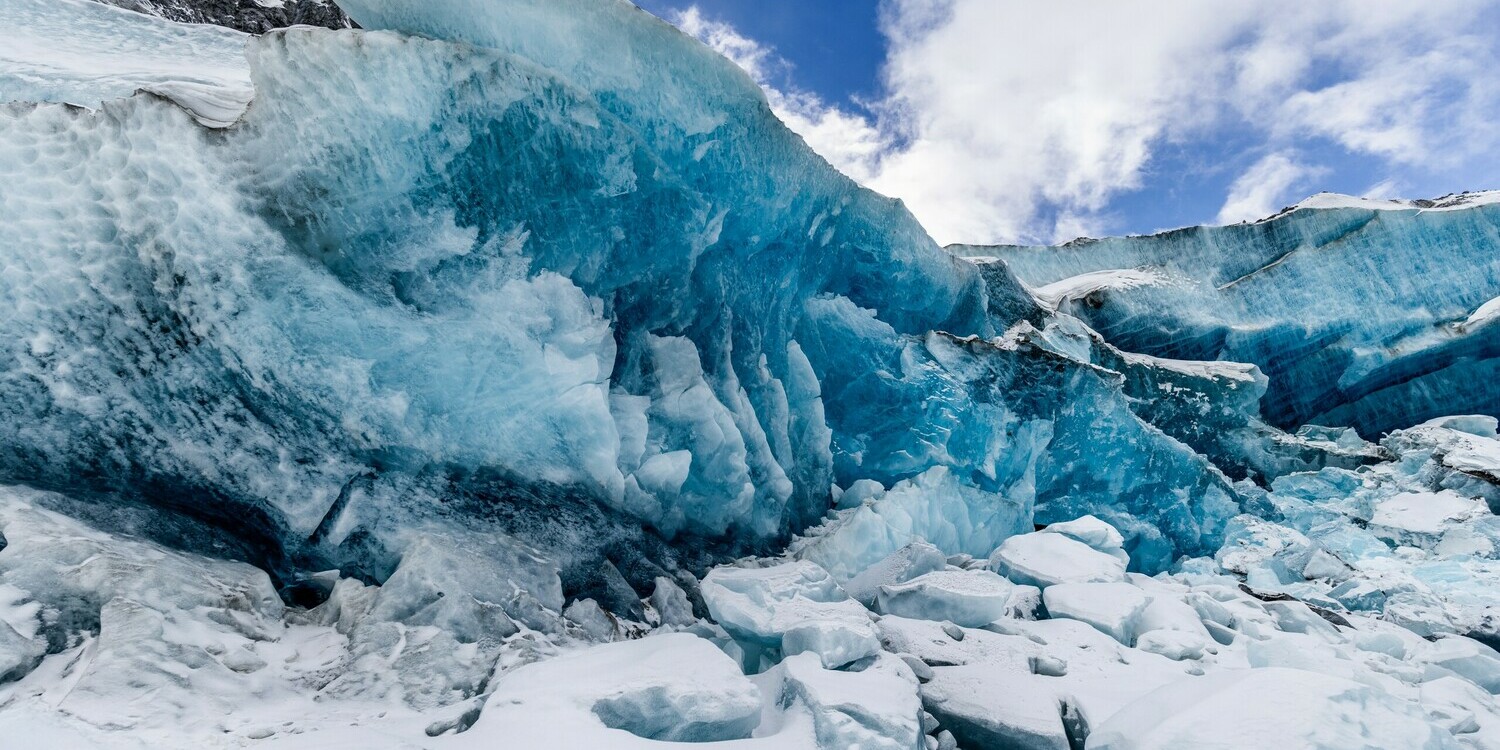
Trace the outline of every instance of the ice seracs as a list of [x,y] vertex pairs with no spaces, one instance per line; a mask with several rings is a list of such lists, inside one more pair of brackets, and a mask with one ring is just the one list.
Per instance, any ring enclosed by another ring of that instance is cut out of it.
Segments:
[[1270,380],[1264,412],[1271,423],[1288,429],[1308,424],[1351,426],[1369,438],[1442,415],[1469,412],[1496,415],[1496,338],[1485,326],[1500,290],[1495,229],[1500,212],[1500,192],[1489,191],[1426,201],[1370,201],[1347,196],[1319,195],[1265,221],[1235,226],[1181,229],[1150,236],[1082,241],[1054,248],[956,247],[953,251],[1004,264],[1057,310],[1078,316],[1111,343],[1127,351],[1184,360],[1223,360],[1256,364]]
[[758,648],[769,649],[771,655],[814,652],[827,667],[842,666],[875,654],[879,650],[867,609],[849,596],[823,569],[806,560],[759,568],[719,567],[703,579],[701,590],[710,615],[755,654]]

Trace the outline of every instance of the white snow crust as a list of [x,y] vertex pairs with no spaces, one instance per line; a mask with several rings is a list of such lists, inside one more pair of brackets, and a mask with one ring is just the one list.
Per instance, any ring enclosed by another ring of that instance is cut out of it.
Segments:
[[242,115],[254,95],[244,51],[248,35],[222,27],[168,22],[89,0],[8,0],[0,5],[0,28],[5,29],[5,42],[0,47],[0,103],[16,101],[65,103],[93,109],[107,101],[123,98],[142,90],[168,98],[191,112],[204,126],[226,127]]

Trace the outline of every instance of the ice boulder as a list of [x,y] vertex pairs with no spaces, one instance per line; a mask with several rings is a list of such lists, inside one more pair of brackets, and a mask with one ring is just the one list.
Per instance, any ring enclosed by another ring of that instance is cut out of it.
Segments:
[[919,576],[945,569],[947,557],[935,546],[922,542],[913,542],[899,549],[845,583],[844,588],[848,594],[868,607],[875,606],[882,586],[903,583]]
[[31,671],[41,660],[44,650],[42,645],[20,634],[4,620],[0,620],[0,684],[18,679]]
[[1248,515],[1233,518],[1226,529],[1224,546],[1214,555],[1221,567],[1230,572],[1247,577],[1253,582],[1286,583],[1302,579],[1304,570],[1317,546],[1303,534],[1295,529]]
[[646,740],[706,742],[748,738],[760,721],[761,703],[759,689],[740,672],[734,661],[708,641],[689,634],[666,634],[589,648],[513,669],[499,676],[477,722],[468,731],[448,739],[445,744],[454,747],[652,747]]
[[1010,538],[991,554],[988,565],[990,569],[1016,583],[1034,585],[1044,589],[1055,584],[1073,582],[1116,582],[1125,580],[1126,565],[1119,557],[1096,549],[1070,536],[1059,533],[1035,532]]
[[685,591],[671,579],[664,576],[657,576],[654,581],[654,589],[648,601],[660,624],[668,626],[690,626],[698,621]]
[[1382,750],[1386,748],[1422,748],[1426,750],[1456,750],[1463,746],[1445,729],[1431,724],[1420,708],[1375,687],[1324,674],[1281,668],[1225,671],[1203,677],[1186,678],[1157,690],[1122,708],[1093,731],[1088,738],[1087,750],[1198,750],[1204,747],[1241,748],[1305,748],[1309,750]]
[[1124,538],[1113,526],[1092,515],[1086,515],[1075,520],[1055,523],[1046,526],[1041,532],[1062,534],[1083,543],[1094,549],[1115,557],[1128,565],[1130,556],[1124,551]]
[[1063,718],[1063,707],[1055,692],[1038,688],[1033,678],[1023,673],[1005,671],[987,663],[939,668],[933,679],[921,687],[924,704],[965,747],[1025,750],[1068,750],[1074,746]]
[[1459,636],[1449,636],[1438,639],[1418,657],[1421,661],[1439,666],[1461,676],[1493,694],[1500,695],[1500,652],[1473,639]]
[[822,618],[788,627],[781,637],[781,653],[786,656],[808,653],[815,655],[824,668],[834,669],[854,664],[879,652],[880,645],[868,620],[862,621],[851,617],[842,619]]
[[1485,502],[1447,491],[1441,492],[1407,492],[1380,500],[1375,504],[1374,513],[1368,523],[1371,532],[1394,545],[1433,548],[1450,529],[1472,519],[1491,514]]
[[1152,592],[1146,605],[1135,618],[1135,648],[1177,660],[1201,658],[1206,652],[1214,648],[1214,643],[1197,610],[1185,601],[1182,595],[1165,592]]
[[878,609],[883,613],[918,619],[948,621],[963,627],[979,627],[1006,616],[1016,585],[989,570],[939,570],[922,575],[906,582],[880,586]]
[[705,576],[700,589],[710,615],[736,639],[758,647],[789,653],[814,651],[827,667],[841,666],[877,653],[880,649],[867,609],[844,592],[825,570],[810,562],[798,561],[760,568],[718,567]]
[[1087,623],[1126,646],[1134,645],[1138,619],[1149,603],[1148,596],[1138,588],[1125,582],[1101,583],[1085,583],[1062,583],[1051,586],[1043,590],[1043,601],[1050,617],[1071,619]]
[[788,657],[770,676],[781,676],[785,698],[804,704],[811,714],[818,748],[859,748],[871,750],[909,750],[918,747],[922,732],[922,705],[918,697],[917,680],[912,671],[902,660],[887,654],[857,673],[824,669],[813,655],[808,654]]
[[1207,636],[1197,636],[1183,632],[1167,630],[1155,630],[1137,635],[1134,646],[1141,651],[1156,654],[1176,661],[1200,659],[1209,651],[1210,642]]

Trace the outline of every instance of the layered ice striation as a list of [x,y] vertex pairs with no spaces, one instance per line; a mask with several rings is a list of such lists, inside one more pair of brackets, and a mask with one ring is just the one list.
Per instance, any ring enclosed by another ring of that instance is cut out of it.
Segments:
[[[1049,316],[1003,268],[980,269],[939,249],[899,203],[863,189],[830,167],[774,117],[756,84],[730,62],[631,5],[613,0],[472,2],[345,2],[364,32],[296,28],[253,38],[222,32],[193,53],[216,62],[244,42],[255,102],[231,125],[191,101],[88,90],[90,112],[52,104],[10,104],[0,116],[0,179],[6,186],[0,296],[12,312],[0,334],[0,477],[115,503],[136,501],[225,527],[272,566],[337,566],[380,580],[423,534],[515,533],[563,558],[635,556],[664,539],[695,554],[771,543],[822,519],[838,489],[865,480],[891,492],[873,509],[890,550],[924,538],[951,552],[984,555],[1008,535],[1092,511],[1121,528],[1138,567],[1159,570],[1179,553],[1210,553],[1241,500],[1227,478],[1141,405],[1169,391],[1033,335]],[[182,36],[211,33],[138,16],[117,25],[88,20],[122,11],[70,1],[56,5],[51,20],[115,36],[143,67],[181,68]],[[623,565],[611,575],[590,566],[568,585],[607,600],[621,581],[645,590],[664,569]],[[825,555],[883,556],[882,547],[827,533]],[[8,97],[75,102],[76,96],[29,84]],[[904,511],[897,499],[914,488],[941,488]],[[6,0],[23,21],[39,12],[31,0]]]
[[1046,302],[1085,321],[1111,343],[1129,351],[1184,360],[1225,360],[1256,364],[1269,380],[1264,412],[1269,421],[1286,429],[1308,424],[1351,426],[1370,437],[1450,413],[1499,414],[1500,330],[1494,327],[1500,280],[1500,193],[1475,193],[1417,202],[1370,201],[1324,194],[1263,221],[1232,226],[1183,229],[1152,236],[1078,241],[1056,248],[954,247],[961,254],[999,258]]

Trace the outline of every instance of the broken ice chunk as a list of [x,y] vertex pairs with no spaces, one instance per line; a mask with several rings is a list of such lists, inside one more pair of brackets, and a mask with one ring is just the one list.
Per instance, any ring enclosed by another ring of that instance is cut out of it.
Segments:
[[934,679],[920,687],[924,704],[966,747],[987,748],[1025,748],[1029,750],[1069,750],[1070,742],[1063,722],[1060,703],[1054,691],[1037,689],[1031,675],[997,670],[992,665],[975,664],[937,669]]
[[1051,617],[1077,620],[1089,624],[1127,647],[1134,642],[1137,619],[1147,606],[1148,598],[1140,589],[1128,583],[1116,582],[1112,583],[1065,583],[1051,586],[1043,591],[1044,604]]
[[1097,550],[1069,536],[1059,533],[1039,532],[1011,537],[990,556],[989,568],[1016,583],[1034,585],[1044,589],[1052,585],[1067,582],[1112,582],[1124,580],[1126,566],[1120,559]]
[[727,656],[707,640],[686,633],[672,633],[593,647],[513,669],[500,675],[479,719],[455,747],[634,747],[617,729],[647,739],[686,742],[707,742],[748,738],[759,722],[761,710],[760,692]]
[[690,626],[698,621],[693,612],[691,604],[682,588],[669,578],[659,575],[654,581],[655,587],[648,601],[656,613],[662,626]]
[[869,607],[875,605],[879,596],[881,586],[902,583],[930,572],[945,569],[946,559],[942,552],[932,545],[924,542],[913,542],[901,548],[856,576],[844,585],[845,591],[852,597]]
[[1490,514],[1485,502],[1445,491],[1436,493],[1423,492],[1399,494],[1376,503],[1373,517],[1369,520],[1369,528],[1376,536],[1396,544],[1429,549],[1435,546],[1449,528],[1469,520]]
[[[710,572],[702,582],[701,591],[711,616],[738,640],[773,649],[828,649],[820,653],[826,665],[839,665],[873,654],[879,650],[867,609],[846,594],[822,567],[805,560],[764,568],[719,567]],[[791,644],[785,644],[783,639],[795,630]]]
[[1115,557],[1128,565],[1130,556],[1124,550],[1124,540],[1119,531],[1109,524],[1092,515],[1086,515],[1071,521],[1054,523],[1041,530],[1045,533],[1055,533],[1062,534],[1085,544],[1092,548]]
[[910,618],[952,622],[962,627],[981,627],[1006,615],[1015,584],[989,571],[940,570],[924,574],[905,583],[880,586],[879,607],[881,612]]
[[880,644],[868,620],[856,620],[852,619],[821,619],[791,626],[782,635],[782,649],[784,656],[790,657],[798,654],[809,653],[816,655],[824,668],[833,669],[845,666],[879,653]]
[[823,669],[811,655],[791,656],[778,667],[783,677],[785,693],[804,704],[812,714],[818,748],[862,748],[870,750],[909,750],[916,747],[921,736],[921,704],[917,692],[917,681],[911,669],[900,658],[884,655],[868,668],[858,672],[842,672]]

